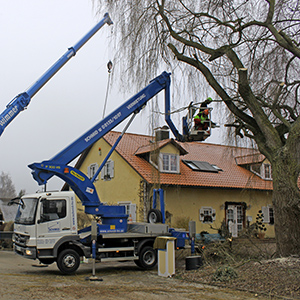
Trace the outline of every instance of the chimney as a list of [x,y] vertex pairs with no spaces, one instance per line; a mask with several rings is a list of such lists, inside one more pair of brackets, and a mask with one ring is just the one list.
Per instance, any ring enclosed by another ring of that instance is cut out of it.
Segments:
[[166,126],[159,127],[155,129],[154,128],[155,136],[155,140],[157,141],[166,140],[164,139],[169,139],[169,127],[165,125]]

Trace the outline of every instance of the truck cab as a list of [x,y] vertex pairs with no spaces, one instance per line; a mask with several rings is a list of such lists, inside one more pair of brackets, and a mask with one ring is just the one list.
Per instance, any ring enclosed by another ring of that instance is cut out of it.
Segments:
[[23,196],[20,200],[18,211],[15,219],[14,236],[14,243],[15,251],[27,258],[35,259],[37,258],[42,262],[54,261],[54,259],[57,255],[59,246],[68,241],[79,240],[77,233],[77,224],[76,203],[75,194],[72,192],[46,192]]

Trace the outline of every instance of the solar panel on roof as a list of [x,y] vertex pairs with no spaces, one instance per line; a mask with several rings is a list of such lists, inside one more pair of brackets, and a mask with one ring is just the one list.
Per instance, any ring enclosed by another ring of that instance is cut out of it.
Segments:
[[193,161],[183,160],[183,162],[193,170],[197,171],[208,172],[218,173],[218,169],[209,163],[208,162],[200,161]]

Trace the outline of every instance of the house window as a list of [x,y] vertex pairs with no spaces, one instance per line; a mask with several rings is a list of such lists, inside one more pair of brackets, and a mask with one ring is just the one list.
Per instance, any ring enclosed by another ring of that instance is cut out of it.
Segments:
[[262,207],[263,221],[265,223],[269,223],[267,224],[273,225],[274,223],[274,211],[272,206],[271,205],[267,205],[269,206]]
[[130,202],[118,202],[119,205],[124,206],[125,206],[125,212],[128,216],[128,220],[131,221],[136,222],[136,204],[134,204]]
[[114,161],[110,160],[108,160],[101,171],[101,179],[105,181],[107,181],[111,180],[114,176]]
[[272,178],[272,172],[271,165],[266,163],[261,163],[263,164],[254,164],[250,166],[250,170],[257,175],[262,178],[267,180],[271,180]]
[[264,170],[264,171],[263,177],[266,179],[272,179],[271,169],[271,165],[269,164],[263,164]]
[[175,154],[160,153],[161,160],[159,161],[161,162],[160,171],[162,172],[175,173],[179,173],[179,155]]
[[[98,164],[96,163],[94,163],[88,166],[87,174],[89,179],[92,179],[97,171],[98,169]],[[97,176],[95,180],[98,180],[98,178]]]
[[244,216],[243,207],[241,206],[237,206],[237,228],[238,232],[242,231],[243,227],[243,214]]
[[215,221],[216,215],[216,210],[211,207],[201,207],[201,209],[199,211],[199,218],[201,222],[206,223],[213,223],[211,222]]

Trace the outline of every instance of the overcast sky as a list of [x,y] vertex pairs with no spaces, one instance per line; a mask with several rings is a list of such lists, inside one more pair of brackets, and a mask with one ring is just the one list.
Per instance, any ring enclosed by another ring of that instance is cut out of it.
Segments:
[[[105,25],[32,99],[28,109],[20,113],[5,130],[0,139],[0,172],[9,173],[18,193],[22,189],[26,189],[27,193],[35,192],[40,188],[32,177],[28,164],[49,159],[59,152],[94,125],[102,119],[108,75],[106,64],[113,56],[112,49],[108,47],[113,30],[113,26]],[[4,111],[7,104],[18,94],[25,91],[55,62],[66,52],[69,47],[77,43],[103,16],[97,16],[90,0],[0,0],[0,38],[1,42],[0,57],[0,114]],[[119,93],[115,80],[109,92],[106,115],[123,103],[134,94],[123,95]],[[136,119],[127,132],[149,134],[148,128],[141,117]],[[48,189],[60,189],[63,183],[58,179],[51,179],[48,184]],[[216,130],[207,142],[215,142],[219,138]],[[123,123],[116,130],[122,130]]]

